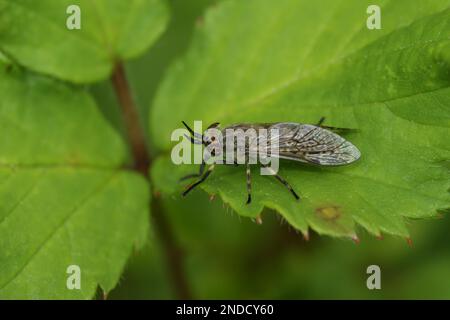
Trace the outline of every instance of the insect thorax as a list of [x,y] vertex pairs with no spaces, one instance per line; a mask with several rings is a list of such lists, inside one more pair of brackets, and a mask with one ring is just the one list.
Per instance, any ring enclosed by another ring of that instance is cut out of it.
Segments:
[[221,159],[222,163],[229,164],[245,164],[268,163],[268,157],[274,154],[275,144],[272,137],[277,135],[272,132],[262,125],[235,125],[213,132],[214,137],[210,135],[208,139],[210,142],[206,148],[215,159]]

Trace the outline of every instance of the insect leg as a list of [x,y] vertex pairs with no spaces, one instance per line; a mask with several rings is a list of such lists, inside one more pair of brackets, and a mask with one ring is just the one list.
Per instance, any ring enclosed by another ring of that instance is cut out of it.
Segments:
[[282,183],[292,194],[296,199],[297,200],[301,199],[300,198],[289,183],[283,178],[279,175],[271,168],[267,166],[264,166],[269,170],[270,170],[273,175],[274,175],[276,179]]
[[320,126],[318,127],[322,126],[323,122],[325,121],[325,117],[321,117],[319,121],[316,125],[316,126]]
[[191,174],[184,176],[183,177],[178,180],[181,181],[192,178],[197,177],[201,177],[203,175],[204,171],[206,165],[204,161],[202,161],[201,165],[200,163],[199,172],[197,173]]
[[192,184],[188,186],[186,190],[181,194],[184,196],[185,196],[193,189],[201,183],[206,180],[206,178],[210,175],[214,168],[214,164],[213,163],[201,177],[199,180]]
[[330,126],[326,126],[322,125],[319,127],[326,129],[327,129],[334,132],[339,134],[340,133],[358,132],[358,129],[344,128]]
[[317,126],[326,129],[330,130],[336,133],[343,133],[354,132],[358,131],[357,129],[343,128],[338,127],[328,126],[323,125],[324,121],[325,121],[325,117],[321,117],[319,121],[316,125]]
[[247,164],[246,171],[247,184],[247,188],[248,198],[246,204],[250,204],[251,202],[251,175],[250,164]]

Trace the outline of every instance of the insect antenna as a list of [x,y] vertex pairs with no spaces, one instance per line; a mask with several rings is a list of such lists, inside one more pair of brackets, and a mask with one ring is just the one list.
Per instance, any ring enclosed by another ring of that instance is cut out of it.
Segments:
[[184,136],[190,140],[192,144],[203,144],[203,142],[195,139],[195,138],[186,134]]
[[215,128],[219,126],[220,123],[218,122],[216,122],[214,123],[209,126],[208,127],[207,129]]
[[204,144],[203,139],[203,135],[200,134],[193,131],[186,123],[187,122],[182,121],[183,124],[190,133],[192,135],[190,136],[185,135],[186,137],[190,139],[191,143],[196,144]]

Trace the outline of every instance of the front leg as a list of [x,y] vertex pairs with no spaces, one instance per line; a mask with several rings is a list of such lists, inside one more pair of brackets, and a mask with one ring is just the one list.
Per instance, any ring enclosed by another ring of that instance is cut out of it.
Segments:
[[214,168],[214,164],[213,163],[198,181],[188,186],[186,190],[182,193],[182,196],[185,196],[192,190],[197,186],[202,183],[202,182],[206,180],[206,178],[210,175]]
[[204,161],[202,161],[201,165],[200,163],[199,172],[197,173],[191,174],[184,176],[183,177],[179,179],[179,181],[183,181],[187,179],[193,178],[200,177],[202,176],[204,172],[205,166],[206,165]]

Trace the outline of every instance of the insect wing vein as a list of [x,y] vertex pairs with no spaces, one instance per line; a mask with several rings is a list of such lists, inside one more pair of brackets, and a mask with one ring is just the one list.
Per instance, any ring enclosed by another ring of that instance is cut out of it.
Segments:
[[325,129],[313,125],[293,123],[277,123],[270,127],[278,129],[278,134],[270,138],[271,142],[278,137],[279,153],[279,157],[292,160],[330,166],[337,165],[342,165],[351,163],[357,160],[360,156],[360,152],[354,145],[337,134]]

